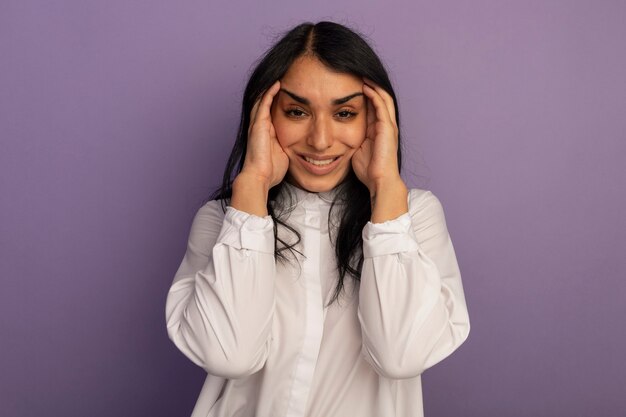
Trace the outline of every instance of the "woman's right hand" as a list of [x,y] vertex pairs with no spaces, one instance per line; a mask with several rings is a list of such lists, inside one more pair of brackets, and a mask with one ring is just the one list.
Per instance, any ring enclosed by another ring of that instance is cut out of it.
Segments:
[[280,82],[276,81],[255,103],[251,111],[250,124],[248,131],[247,150],[242,169],[233,182],[233,190],[230,206],[242,211],[259,216],[267,216],[267,201],[269,189],[281,182],[288,170],[289,160],[279,143],[276,134],[271,118],[271,108],[273,100],[280,89]]
[[271,108],[273,100],[280,89],[280,81],[276,81],[255,103],[251,111],[246,154],[241,174],[248,175],[261,181],[268,190],[282,181],[288,169],[289,160],[278,141],[271,118]]

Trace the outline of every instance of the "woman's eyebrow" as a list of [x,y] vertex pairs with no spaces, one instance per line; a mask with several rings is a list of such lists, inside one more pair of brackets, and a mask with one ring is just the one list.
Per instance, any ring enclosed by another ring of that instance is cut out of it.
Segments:
[[290,96],[294,100],[306,105],[310,104],[310,101],[307,99],[299,96],[294,93],[287,90],[283,88],[282,88],[278,91],[281,91],[285,93]]
[[361,92],[356,92],[345,97],[333,100],[332,103],[332,104],[336,105],[343,104],[358,96],[363,96],[363,93]]
[[[358,96],[363,96],[363,92],[356,92],[344,97],[332,100],[331,104],[336,105],[343,104],[354,98]],[[290,96],[294,100],[306,105],[310,105],[310,100],[299,96],[294,93],[287,90],[283,88],[279,90]]]

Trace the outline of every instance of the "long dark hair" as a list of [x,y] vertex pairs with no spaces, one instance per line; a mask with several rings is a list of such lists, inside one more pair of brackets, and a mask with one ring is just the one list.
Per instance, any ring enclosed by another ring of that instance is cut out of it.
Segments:
[[[295,60],[303,55],[313,56],[335,71],[352,74],[356,76],[369,78],[393,96],[397,126],[400,127],[399,114],[396,97],[386,70],[380,59],[362,36],[342,25],[332,22],[323,21],[316,24],[310,23],[303,23],[290,30],[273,46],[264,54],[251,74],[244,93],[238,134],[225,169],[221,187],[212,194],[211,199],[221,199],[223,210],[229,204],[232,193],[232,184],[235,177],[242,169],[246,153],[251,110],[256,100],[277,80],[281,79]],[[337,199],[331,206],[331,211],[341,208],[334,244],[339,277],[331,303],[337,300],[343,289],[345,276],[348,275],[359,281],[363,262],[362,243],[362,230],[371,217],[371,205],[369,192],[366,186],[359,181],[352,171],[343,183],[341,191],[337,198],[349,198],[348,204],[337,204]],[[285,252],[298,252],[296,246],[300,241],[300,234],[285,221],[283,207],[276,207],[277,202],[276,198],[283,188],[283,182],[269,190],[267,209],[269,214],[274,219],[275,255],[277,260],[284,261],[288,259]],[[296,242],[290,244],[281,239],[278,234],[278,225],[284,227],[297,237]],[[401,143],[399,134],[398,158],[399,170],[401,165]],[[333,229],[329,223],[329,231]]]

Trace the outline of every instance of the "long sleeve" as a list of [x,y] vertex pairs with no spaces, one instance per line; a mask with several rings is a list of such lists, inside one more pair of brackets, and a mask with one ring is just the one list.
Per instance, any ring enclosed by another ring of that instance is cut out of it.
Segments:
[[409,378],[417,376],[452,353],[468,337],[470,325],[460,274],[453,246],[448,233],[442,207],[436,196],[429,191],[412,190],[409,196],[409,212],[393,220],[379,224],[368,223],[363,231],[363,244],[364,258],[359,295],[359,307],[358,314],[362,332],[362,352],[366,360],[383,376],[395,379]]
[[191,360],[212,375],[228,378],[239,378],[254,373],[263,366],[267,358],[271,341],[271,327],[274,310],[275,269],[273,223],[270,216],[263,218],[247,214],[229,206],[224,214],[218,201],[211,201],[199,210],[193,221],[185,256],[175,276],[166,301],[166,319],[168,335],[178,348]]

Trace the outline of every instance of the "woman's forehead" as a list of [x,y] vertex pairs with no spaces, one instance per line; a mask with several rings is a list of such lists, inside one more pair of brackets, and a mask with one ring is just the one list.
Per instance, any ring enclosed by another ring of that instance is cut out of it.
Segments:
[[281,88],[292,94],[285,94],[293,98],[294,95],[309,101],[320,101],[329,102],[337,100],[356,93],[362,93],[363,81],[352,74],[339,72],[332,69],[323,64],[319,59],[307,56],[297,59],[291,66],[281,80]]

